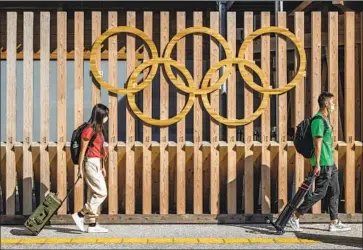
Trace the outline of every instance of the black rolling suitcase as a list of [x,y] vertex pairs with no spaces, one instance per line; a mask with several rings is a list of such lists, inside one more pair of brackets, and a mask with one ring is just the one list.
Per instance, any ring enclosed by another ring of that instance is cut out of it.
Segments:
[[308,176],[305,180],[301,185],[291,201],[287,204],[281,213],[276,221],[274,222],[268,218],[266,218],[266,222],[272,224],[276,230],[276,233],[280,235],[284,234],[284,229],[291,216],[301,203],[304,198],[309,191],[310,188],[316,177],[313,172],[310,172]]
[[56,213],[68,196],[71,193],[75,186],[77,182],[81,179],[79,175],[75,183],[68,193],[66,197],[62,200],[58,198],[57,194],[51,192],[46,196],[44,200],[29,217],[24,224],[25,227],[36,237],[39,233],[45,226],[50,220],[55,213]]

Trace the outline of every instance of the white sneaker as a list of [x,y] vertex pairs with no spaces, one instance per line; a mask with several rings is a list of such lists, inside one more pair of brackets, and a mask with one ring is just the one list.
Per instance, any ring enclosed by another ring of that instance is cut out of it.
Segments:
[[84,222],[84,218],[78,216],[78,213],[74,213],[73,215],[72,213],[72,217],[78,228],[83,232],[85,232]]
[[301,229],[299,223],[299,219],[296,218],[292,216],[289,220],[288,223],[288,225],[294,230],[292,231],[299,232],[303,231],[303,229]]
[[337,224],[331,223],[330,223],[329,227],[329,231],[334,232],[339,232],[350,231],[351,229],[351,227],[347,225],[345,225],[340,221],[339,220]]
[[108,231],[108,229],[102,227],[97,224],[95,225],[97,226],[91,227],[89,225],[88,229],[88,233],[107,233]]

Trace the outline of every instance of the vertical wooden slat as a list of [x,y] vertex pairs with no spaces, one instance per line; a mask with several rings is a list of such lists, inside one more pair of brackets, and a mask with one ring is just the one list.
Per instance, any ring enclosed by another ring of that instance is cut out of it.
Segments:
[[[202,214],[203,210],[203,186],[202,179],[203,181],[202,154],[201,146],[202,144],[202,105],[200,96],[199,95],[194,104],[194,131],[193,135],[194,143],[194,204],[194,214]],[[202,35],[198,34],[193,36],[193,40],[194,74],[193,73],[196,88],[200,87],[203,71],[202,72],[203,54],[203,42]],[[194,26],[203,26],[202,12],[193,12],[193,20]]]
[[40,139],[41,137],[40,144],[40,200],[43,200],[50,190],[50,164],[48,144],[49,144],[49,126],[50,122],[49,113],[49,95],[50,59],[49,53],[50,49],[50,12],[41,12],[40,17],[40,69],[41,67],[40,76]]
[[[150,125],[144,123],[143,126],[143,185],[143,214],[151,214],[152,210],[152,161],[151,163],[152,155],[151,146],[152,130]],[[143,110],[146,116],[151,117],[152,113],[152,84],[150,84],[144,89],[143,96]],[[144,12],[144,32],[150,37],[152,37],[153,20],[153,16],[152,12]],[[146,49],[144,52],[144,60],[148,60],[149,56],[149,53]],[[149,70],[146,70],[144,75],[144,79],[147,77]]]
[[[314,114],[319,111],[318,98],[321,92],[321,12],[312,12],[311,20],[311,30],[312,36],[311,41],[312,45],[311,54],[311,94],[311,109],[312,115],[316,115]],[[312,208],[312,213],[321,213],[321,203],[319,200]]]
[[[284,207],[287,203],[287,196],[288,192],[287,187],[287,135],[287,93],[282,95],[278,96],[278,134],[279,144],[278,169],[278,211],[281,212]],[[280,35],[278,38],[278,62],[277,83],[279,88],[283,87],[287,82],[287,62],[286,43],[286,39]],[[286,12],[278,12],[278,27],[286,27]]]
[[337,165],[338,163],[338,151],[337,147],[338,141],[338,115],[339,111],[338,78],[338,71],[339,73],[338,64],[338,12],[329,12],[328,17],[328,77],[328,91],[335,95],[334,101],[335,100],[336,111],[331,114],[330,119],[333,129],[333,136],[334,160]]
[[[130,215],[135,213],[135,158],[133,149],[135,142],[135,122],[133,114],[126,108],[126,175],[126,214],[130,214]],[[127,41],[126,45],[127,49],[127,77],[132,73],[135,68],[135,38],[131,35],[127,35]],[[136,26],[136,16],[135,12],[127,12],[127,26],[134,27]]]
[[[75,110],[74,115],[75,129],[83,123],[84,116],[83,111],[84,110],[83,103],[83,93],[84,89],[83,82],[83,60],[84,38],[84,12],[75,12],[74,28],[75,32],[74,37],[75,35],[75,60],[74,65],[75,69],[74,76],[74,105]],[[83,205],[84,189],[82,181],[79,181],[76,185],[74,189],[74,211],[78,211],[82,209]],[[75,165],[74,170],[74,180],[75,182],[77,177],[78,171],[78,165]]]
[[[261,132],[262,144],[262,151],[261,160],[262,168],[261,172],[262,198],[262,214],[266,214],[270,213],[271,209],[271,186],[270,182],[271,174],[271,156],[269,147],[270,143],[270,108],[268,104],[265,110],[262,114],[261,122],[262,122]],[[270,80],[270,35],[265,35],[261,37],[261,67],[263,71],[267,76]],[[261,12],[261,27],[266,27],[270,26],[270,12]]]
[[[101,12],[92,12],[92,44],[101,34]],[[94,79],[92,86],[92,106],[100,102],[101,96],[100,84],[96,81]],[[99,49],[96,53],[96,67],[100,69],[101,57],[101,49]]]
[[[108,210],[109,214],[118,214],[118,187],[117,183],[118,179],[117,168],[117,126],[118,114],[117,109],[118,105],[118,98],[116,94],[109,92],[109,129],[108,131],[109,137],[108,154],[109,152],[108,165]],[[113,36],[109,38],[109,83],[114,86],[117,86],[117,68],[118,70],[117,53],[118,49],[117,42],[117,36]],[[117,27],[117,12],[113,11],[114,12],[109,12],[108,19],[108,28]],[[132,51],[134,50],[130,48]]]
[[355,116],[355,69],[354,65],[355,57],[355,12],[344,12],[344,26],[345,30],[344,35],[344,53],[345,57],[344,64],[344,104],[344,135],[347,146],[346,158],[345,177],[345,213],[355,213],[355,154],[354,150],[355,134],[355,122],[354,124]]
[[[210,124],[211,151],[210,154],[210,174],[211,178],[210,193],[210,208],[211,214],[219,214],[220,202],[220,196],[219,173],[219,148],[218,150],[219,142],[219,123],[211,119]],[[210,63],[211,67],[219,61],[219,50],[218,43],[210,37]],[[210,23],[210,27],[217,32],[219,32],[219,12],[211,12]],[[210,96],[212,106],[214,110],[219,110],[219,91],[214,91]],[[215,83],[219,74],[216,73],[211,80],[211,84]]]
[[[177,154],[176,152],[177,164],[177,214],[186,214],[186,163],[185,140],[185,119],[183,119],[177,123]],[[185,50],[186,44],[185,39],[181,39],[177,44],[177,61],[183,65],[185,64]],[[186,16],[185,12],[177,12],[177,33],[184,29],[185,29]],[[181,112],[181,111],[185,105],[185,94],[177,92],[177,113]],[[182,81],[182,79],[179,75],[177,81]]]
[[17,12],[7,12],[7,49],[6,73],[7,83],[6,90],[7,88],[6,109],[6,119],[7,123],[6,130],[7,139],[6,148],[6,174],[5,178],[6,186],[5,192],[6,206],[6,215],[15,215],[15,197],[16,179],[16,175],[15,148],[14,148],[16,137],[16,52],[17,18]]
[[[227,132],[228,154],[228,160],[227,189],[227,210],[228,214],[236,214],[237,208],[236,201],[237,197],[236,192],[237,182],[236,177],[236,127],[228,127]],[[228,84],[227,103],[228,107],[227,116],[230,119],[236,119],[236,73],[233,69],[228,79]],[[228,42],[234,56],[236,53],[236,12],[227,12],[227,36]]]
[[[167,149],[169,137],[168,131],[168,127],[161,127],[160,130],[160,214],[168,214],[169,196],[168,170],[169,162],[169,154]],[[167,119],[169,116],[168,112],[169,100],[169,86],[165,79],[164,75],[162,72],[160,75],[160,119]],[[160,51],[164,51],[165,48],[169,40],[169,12],[160,12]]]
[[[244,179],[245,183],[244,190],[245,190],[244,194],[245,199],[244,202],[245,210],[245,214],[254,214],[254,178],[253,152],[252,148],[253,144],[253,123],[249,124],[245,125],[244,130],[245,145],[244,174]],[[245,88],[244,104],[244,116],[246,117],[250,116],[253,112],[253,91],[249,88]],[[244,37],[246,37],[253,32],[253,12],[244,12]],[[245,52],[245,59],[249,60],[253,60],[253,47],[251,44]],[[248,78],[252,79],[252,74],[250,73]]]
[[[305,115],[305,79],[302,79],[300,83],[298,83],[294,90],[295,94],[294,95],[295,99],[294,101],[295,105],[294,122],[294,128],[304,119]],[[294,161],[295,169],[295,182],[294,193],[296,193],[299,187],[304,180],[304,160],[303,156],[296,152],[295,153]],[[295,12],[294,19],[295,19],[294,26],[294,31],[296,36],[304,47],[304,12]],[[295,73],[300,63],[299,58],[297,51],[295,51]]]
[[23,42],[24,46],[23,50],[24,52],[23,69],[24,75],[23,82],[24,80],[23,87],[24,94],[23,97],[23,112],[24,116],[23,135],[24,139],[23,144],[23,195],[23,215],[30,215],[32,212],[32,193],[33,177],[32,154],[31,144],[32,140],[33,120],[33,28],[34,16],[33,12],[24,12],[24,28],[23,35],[24,37]]
[[[361,82],[361,94],[360,92],[361,98],[361,105],[363,110],[363,12],[361,12],[360,15],[360,22],[361,40],[360,38],[361,44],[361,50],[360,58],[361,58],[360,63],[360,67],[361,74],[360,72]],[[361,166],[361,211],[363,214],[363,163],[362,161]],[[363,116],[361,113],[361,139],[363,142]],[[362,156],[361,159],[363,162],[363,157]],[[339,107],[338,104],[337,107]]]
[[[67,47],[67,12],[57,12],[57,132],[58,136],[57,151],[57,191],[60,198],[62,199],[66,196],[67,186],[66,169],[67,171],[66,158],[66,126],[67,94],[66,88],[67,82],[66,59]],[[67,210],[67,199],[59,209],[57,213],[60,214],[66,214]]]

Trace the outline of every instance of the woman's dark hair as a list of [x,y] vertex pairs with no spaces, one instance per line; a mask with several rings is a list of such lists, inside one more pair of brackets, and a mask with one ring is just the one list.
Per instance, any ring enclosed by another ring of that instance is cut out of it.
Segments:
[[89,126],[92,127],[95,132],[99,132],[101,130],[105,138],[106,136],[106,131],[103,125],[103,119],[108,116],[109,110],[105,105],[98,103],[100,104],[97,104],[93,107],[91,116],[88,122]]
[[326,106],[326,102],[327,102],[333,97],[335,96],[332,93],[328,92],[322,92],[319,97],[318,100],[319,106],[320,108],[324,108]]

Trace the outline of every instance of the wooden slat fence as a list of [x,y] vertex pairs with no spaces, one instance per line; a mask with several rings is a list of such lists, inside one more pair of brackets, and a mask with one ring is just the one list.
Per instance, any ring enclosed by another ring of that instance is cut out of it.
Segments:
[[[297,11],[292,17],[283,12],[278,13],[274,22],[274,13],[228,12],[226,40],[233,54],[237,54],[243,38],[259,28],[273,25],[290,28],[306,48],[308,68],[306,76],[290,94],[292,99],[286,93],[276,97],[277,105],[268,105],[260,120],[244,126],[241,137],[236,127],[227,127],[226,141],[221,141],[221,125],[213,119],[207,120],[202,101],[198,95],[191,111],[194,117],[189,125],[185,118],[176,124],[175,141],[170,127],[160,127],[160,139],[154,136],[152,126],[145,123],[141,126],[136,126],[138,119],[127,105],[121,110],[118,95],[108,92],[106,103],[110,110],[108,126],[108,141],[106,148],[109,154],[107,168],[108,198],[101,212],[108,215],[149,216],[154,213],[161,215],[238,215],[278,214],[297,189],[309,170],[304,158],[296,153],[287,129],[295,126],[308,114],[312,115],[318,110],[317,97],[322,90],[327,89],[335,95],[337,111],[330,116],[334,131],[334,157],[342,176],[341,213],[350,214],[361,213],[363,208],[362,116],[356,104],[363,102],[363,44],[363,12],[359,17],[353,12],[344,12],[344,23],[340,25],[341,16],[334,12],[325,13],[314,12],[309,16]],[[6,122],[5,137],[1,145],[1,198],[0,209],[3,219],[16,215],[29,215],[49,191],[56,192],[63,198],[75,179],[78,168],[71,163],[68,133],[87,119],[85,108],[102,101],[102,88],[85,70],[85,64],[89,60],[85,53],[100,34],[123,23],[142,30],[156,42],[160,56],[170,40],[175,34],[191,26],[205,26],[219,32],[219,13],[151,12],[76,12],[72,15],[61,11],[54,16],[49,12],[0,12],[6,23],[0,34],[6,37],[6,47],[0,57],[6,76],[2,86],[6,87]],[[245,58],[256,62],[267,75],[271,87],[283,87],[299,67],[299,56],[292,48],[289,40],[280,35],[276,39],[269,35],[264,35],[246,50]],[[101,68],[101,57],[108,65],[107,81],[114,86],[125,86],[120,80],[120,63],[124,62],[125,70],[128,77],[141,61],[150,59],[150,53],[146,47],[139,57],[139,38],[130,34],[110,37],[101,50],[97,52],[96,62]],[[211,67],[219,61],[220,46],[216,40],[201,34],[195,33],[179,40],[171,56],[183,65],[191,63],[190,71],[198,89],[207,70],[204,65]],[[245,84],[242,99],[237,98],[238,84],[242,84],[238,70],[233,70],[226,81],[227,91],[226,99],[222,100],[218,89],[209,96],[213,108],[219,111],[224,100],[228,110],[224,115],[230,119],[243,118],[236,114],[237,106],[241,104],[244,118],[253,113],[262,97]],[[167,119],[174,112],[180,113],[189,97],[178,91],[174,100],[170,92],[170,83],[160,66],[160,77],[143,90],[141,106],[144,113],[149,116],[155,115],[154,89],[160,89],[160,119]],[[56,141],[50,141],[50,104],[50,66],[56,52],[57,130]],[[39,141],[34,140],[34,123],[33,110],[37,104],[33,100],[35,62],[40,58],[40,116]],[[80,209],[86,196],[84,184],[80,182],[68,200],[58,211],[59,216],[69,214]],[[74,25],[73,85],[67,84],[69,33],[69,22]],[[68,86],[74,87],[74,124],[67,125]],[[23,74],[23,108],[16,106],[19,93],[17,71]],[[324,205],[320,202],[311,209],[314,214],[325,212]],[[126,61],[119,60],[121,45],[126,44]],[[119,126],[125,126],[125,141],[120,141]],[[51,36],[51,21],[56,19],[56,36]],[[120,112],[126,112],[126,121],[121,125],[118,118]],[[50,50],[51,38],[57,40],[57,51]],[[22,139],[17,134],[17,124],[23,122]],[[91,84],[91,97],[84,96],[87,84]],[[187,140],[187,129],[192,126],[191,142]],[[40,54],[32,46],[39,40]],[[216,71],[211,80],[212,85],[219,78]],[[143,130],[143,137],[137,138],[136,129]],[[19,121],[17,111],[22,108],[23,119]],[[143,73],[144,80],[151,68],[146,68]],[[23,51],[21,59],[16,57],[19,49]],[[277,128],[277,136],[272,136],[273,126]],[[183,82],[184,78],[177,73],[177,81]],[[327,31],[322,26],[323,20],[327,20]],[[18,60],[23,61],[23,67],[19,69]],[[18,23],[23,25],[20,37]],[[256,137],[256,127],[262,135]],[[34,33],[38,25],[41,33]],[[341,34],[345,37],[341,45],[340,38]],[[339,67],[339,61],[343,62],[344,68]],[[204,126],[206,120],[210,125]]]

